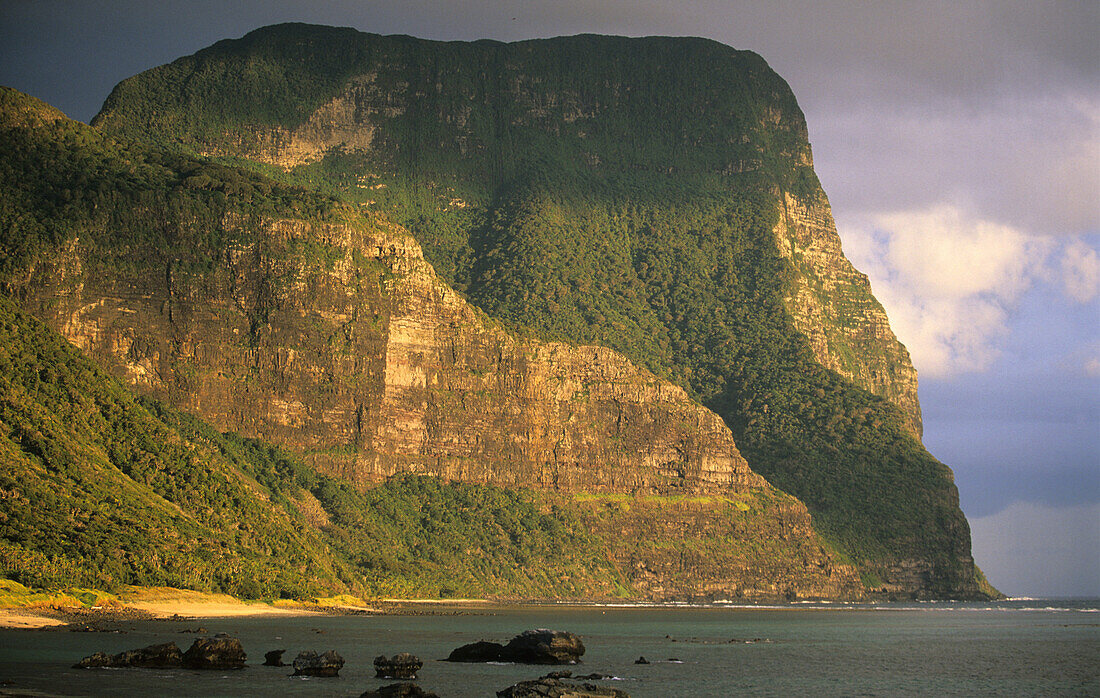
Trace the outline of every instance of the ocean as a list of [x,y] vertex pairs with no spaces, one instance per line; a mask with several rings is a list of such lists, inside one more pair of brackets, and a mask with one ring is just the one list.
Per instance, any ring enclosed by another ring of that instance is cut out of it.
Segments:
[[[455,647],[482,639],[504,642],[527,628],[552,628],[581,634],[587,650],[580,665],[569,667],[577,674],[599,673],[615,677],[595,683],[625,690],[634,698],[760,696],[1009,696],[1100,695],[1100,601],[1016,599],[993,603],[807,604],[767,607],[727,605],[585,606],[501,606],[427,609],[428,615],[251,617],[170,621],[123,621],[117,633],[0,630],[0,695],[115,696],[353,696],[394,681],[373,678],[373,657],[409,651],[425,660],[417,684],[446,698],[490,696],[516,682],[562,668],[503,664],[454,664],[441,661]],[[250,660],[245,670],[213,671],[124,669],[76,670],[70,665],[95,651],[117,652],[172,640],[185,651],[202,627],[207,635],[225,631],[240,638]],[[337,678],[290,678],[291,669],[261,666],[265,651],[284,648],[287,663],[301,650],[337,650],[347,664]],[[634,664],[641,655],[652,663]]]

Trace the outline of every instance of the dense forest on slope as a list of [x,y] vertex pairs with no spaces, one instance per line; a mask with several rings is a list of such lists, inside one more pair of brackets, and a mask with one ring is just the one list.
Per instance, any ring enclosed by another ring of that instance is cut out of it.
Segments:
[[[778,252],[773,230],[784,213],[784,193],[803,198],[818,196],[803,117],[787,85],[757,56],[699,39],[580,37],[515,43],[441,43],[300,25],[281,25],[214,46],[120,83],[93,124],[105,131],[247,164],[271,176],[385,212],[413,232],[440,273],[492,316],[519,332],[555,339],[605,344],[678,384],[724,417],[753,468],[809,505],[819,529],[862,566],[869,586],[892,578],[935,597],[976,593],[978,580],[969,553],[969,534],[949,469],[935,460],[910,433],[898,408],[819,365],[785,307],[797,269]],[[903,580],[906,570],[918,569],[919,580]]]

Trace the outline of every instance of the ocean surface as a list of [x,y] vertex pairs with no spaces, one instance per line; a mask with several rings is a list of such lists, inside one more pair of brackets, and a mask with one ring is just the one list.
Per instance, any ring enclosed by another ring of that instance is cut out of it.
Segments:
[[[516,682],[560,668],[503,664],[453,664],[441,661],[455,647],[482,639],[504,642],[527,628],[552,628],[581,634],[587,649],[582,664],[570,668],[577,674],[600,673],[616,677],[596,683],[626,690],[633,698],[759,696],[1035,696],[1100,694],[1100,600],[1013,600],[991,603],[918,603],[868,605],[800,604],[767,608],[717,604],[706,606],[536,606],[433,609],[433,615],[257,617],[171,621],[127,621],[118,624],[119,633],[0,630],[0,695],[121,696],[353,696],[394,681],[373,678],[373,657],[409,651],[426,661],[417,683],[445,698],[490,696]],[[70,665],[95,651],[115,652],[173,640],[186,651],[200,626],[210,634],[226,631],[240,638],[250,660],[245,670],[213,671],[124,669],[75,670]],[[285,648],[287,663],[301,650],[337,650],[347,661],[338,678],[290,678],[291,669],[260,666],[266,651]],[[648,658],[650,665],[634,664],[639,655]]]

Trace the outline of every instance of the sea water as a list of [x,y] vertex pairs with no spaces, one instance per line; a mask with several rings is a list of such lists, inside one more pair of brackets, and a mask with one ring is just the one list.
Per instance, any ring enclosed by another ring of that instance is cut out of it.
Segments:
[[[436,609],[428,615],[251,617],[176,621],[130,621],[117,624],[119,633],[72,632],[63,630],[0,631],[0,695],[209,696],[353,696],[394,681],[374,678],[373,657],[407,651],[425,660],[417,683],[445,698],[490,696],[514,683],[560,668],[503,664],[455,664],[442,661],[454,647],[482,639],[503,642],[529,628],[552,628],[580,634],[587,649],[582,664],[570,668],[577,674],[599,673],[615,677],[594,683],[623,689],[635,698],[681,696],[867,696],[1100,695],[1100,602],[1020,599],[993,603],[822,604],[758,607],[717,604],[702,606],[498,606]],[[201,625],[207,635],[225,631],[239,637],[250,659],[246,669],[232,671],[120,669],[76,670],[70,665],[96,651],[116,652],[171,641],[186,650]],[[264,652],[286,648],[285,662],[304,650],[337,650],[347,661],[338,678],[293,678],[289,667],[262,667]],[[642,655],[651,663],[634,663]]]

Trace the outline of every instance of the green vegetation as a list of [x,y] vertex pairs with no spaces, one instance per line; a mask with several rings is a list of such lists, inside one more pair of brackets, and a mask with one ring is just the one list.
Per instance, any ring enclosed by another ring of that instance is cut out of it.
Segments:
[[249,172],[109,137],[83,124],[65,119],[40,119],[34,128],[27,128],[28,114],[43,114],[53,110],[40,102],[9,88],[0,88],[0,231],[0,280],[33,266],[43,253],[51,254],[80,234],[83,243],[116,264],[135,264],[134,254],[178,257],[191,263],[201,263],[225,248],[227,227],[221,224],[228,214],[239,217],[247,231],[250,222],[267,215],[324,217],[338,215],[333,199],[302,189],[286,186]]
[[[755,55],[697,39],[580,37],[515,43],[440,43],[284,24],[227,42],[120,83],[95,123],[106,132],[201,151],[253,157],[264,148],[263,129],[277,127],[293,133],[316,109],[348,89],[374,138],[369,151],[329,150],[324,157],[288,172],[252,164],[271,176],[386,212],[412,231],[439,272],[487,313],[523,334],[608,345],[681,386],[724,417],[753,468],[809,505],[819,529],[874,580],[896,562],[920,559],[933,567],[926,587],[932,595],[968,594],[977,589],[967,527],[949,471],[907,433],[900,410],[819,366],[783,306],[797,270],[777,253],[772,231],[782,209],[782,191],[806,198],[820,191],[809,161],[804,120],[788,87]],[[278,95],[270,105],[255,95]]]

